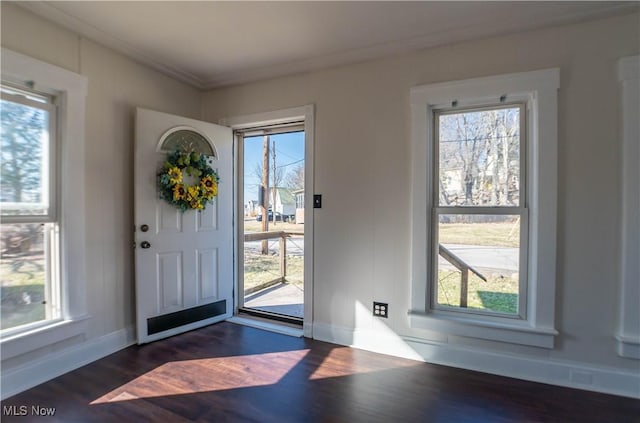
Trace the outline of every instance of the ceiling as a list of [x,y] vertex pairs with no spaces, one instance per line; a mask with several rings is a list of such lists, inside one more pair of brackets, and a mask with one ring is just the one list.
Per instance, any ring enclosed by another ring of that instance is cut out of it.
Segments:
[[376,1],[340,2],[258,2],[178,1],[174,2],[120,1],[37,1],[17,3],[26,9],[127,55],[164,73],[200,89],[209,89],[362,61],[450,43],[613,15],[639,6],[637,2],[383,2]]

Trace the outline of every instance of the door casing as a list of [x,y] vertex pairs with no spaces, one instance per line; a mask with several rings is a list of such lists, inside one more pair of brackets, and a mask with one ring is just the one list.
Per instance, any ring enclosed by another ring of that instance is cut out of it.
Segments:
[[[305,241],[304,264],[304,304],[303,333],[305,337],[313,338],[313,242],[314,210],[313,205],[314,181],[314,125],[315,105],[310,105],[261,113],[240,116],[222,119],[220,123],[235,130],[241,130],[286,124],[296,122],[303,122],[305,134],[305,216],[304,233]],[[243,217],[244,207],[239,201],[241,188],[238,183],[239,179],[237,172],[241,167],[238,161],[242,158],[237,153],[237,137],[234,137],[234,165],[236,170],[234,188],[234,222]],[[235,269],[239,269],[239,249],[243,247],[244,234],[240,232],[240,224],[237,228],[234,238],[234,248],[236,252],[234,263]],[[238,287],[238,270],[234,272],[235,277],[234,286]],[[235,295],[234,309],[237,309],[237,298],[240,294]]]

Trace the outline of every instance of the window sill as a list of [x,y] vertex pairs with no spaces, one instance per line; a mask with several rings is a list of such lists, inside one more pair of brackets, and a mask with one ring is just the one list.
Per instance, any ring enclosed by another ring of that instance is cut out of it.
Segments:
[[64,340],[85,333],[89,316],[82,316],[69,320],[65,320],[57,322],[25,332],[13,335],[3,339],[0,342],[1,354],[2,360],[5,360]]
[[526,322],[507,319],[511,321],[480,320],[476,317],[472,318],[459,316],[444,316],[439,314],[410,311],[409,315],[410,327],[435,331],[447,334],[477,338],[552,349],[554,345],[554,338],[558,333],[554,328],[538,327],[533,327]]

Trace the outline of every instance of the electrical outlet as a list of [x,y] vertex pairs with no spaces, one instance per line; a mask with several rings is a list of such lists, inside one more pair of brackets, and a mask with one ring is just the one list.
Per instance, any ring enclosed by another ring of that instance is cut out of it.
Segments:
[[388,318],[388,303],[374,302],[373,303],[373,315],[376,316],[381,317]]

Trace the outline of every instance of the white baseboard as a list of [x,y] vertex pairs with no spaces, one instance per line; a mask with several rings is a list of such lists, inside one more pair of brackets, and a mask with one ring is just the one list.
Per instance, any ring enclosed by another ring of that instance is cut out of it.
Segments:
[[341,345],[350,346],[366,350],[399,357],[423,361],[425,359],[405,343],[401,337],[397,335],[388,329],[383,331],[363,330],[354,330],[349,328],[319,323],[313,323],[313,338],[319,340],[333,343]]
[[304,323],[303,321],[303,336],[309,338],[313,338],[313,324],[305,321]]
[[391,355],[420,360],[430,363],[477,371],[531,381],[640,399],[640,372],[625,371],[576,362],[535,358],[525,356],[457,346],[440,342],[431,342],[423,339],[408,337],[402,337],[393,333],[383,333],[371,330],[357,330],[316,323],[313,331],[315,339]]
[[97,360],[129,346],[135,343],[134,331],[133,327],[125,328],[54,353],[20,366],[8,370],[2,369],[1,382],[2,389],[1,396],[2,400],[19,393]]

